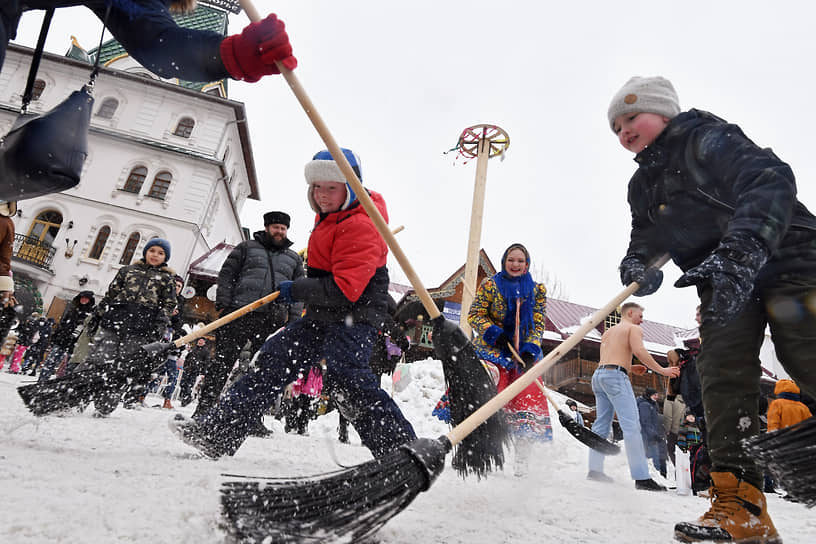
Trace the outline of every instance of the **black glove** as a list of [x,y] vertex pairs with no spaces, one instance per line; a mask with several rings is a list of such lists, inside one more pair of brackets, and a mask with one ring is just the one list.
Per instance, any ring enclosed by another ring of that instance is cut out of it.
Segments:
[[627,286],[636,281],[640,285],[634,296],[644,296],[649,295],[657,291],[661,285],[663,280],[663,272],[657,268],[647,268],[641,259],[633,254],[624,258],[621,262],[619,268],[623,285]]
[[506,349],[509,343],[509,338],[506,333],[502,332],[496,339],[494,345],[497,348],[502,349]]
[[754,282],[760,270],[769,257],[769,252],[764,243],[746,232],[735,232],[722,239],[718,247],[701,263],[685,272],[675,283],[676,288],[709,283],[712,290],[711,302],[703,309],[702,320],[705,325],[723,326],[739,314],[745,307],[754,289]]
[[525,369],[529,369],[535,362],[535,357],[532,353],[526,352],[520,354],[522,360],[524,361],[525,365]]

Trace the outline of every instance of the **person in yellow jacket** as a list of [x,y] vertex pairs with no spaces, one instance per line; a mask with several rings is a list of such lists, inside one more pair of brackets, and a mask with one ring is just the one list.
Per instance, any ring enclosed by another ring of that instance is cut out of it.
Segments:
[[807,406],[801,402],[800,389],[793,380],[783,379],[777,382],[775,386],[774,393],[777,398],[770,403],[767,414],[767,428],[768,432],[788,427],[812,416],[811,412]]

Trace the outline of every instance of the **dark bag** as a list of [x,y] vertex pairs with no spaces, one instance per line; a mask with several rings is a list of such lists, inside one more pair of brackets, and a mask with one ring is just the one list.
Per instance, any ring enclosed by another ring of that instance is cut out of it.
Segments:
[[87,136],[94,99],[85,85],[82,90],[75,91],[64,101],[48,112],[40,116],[21,114],[0,144],[0,200],[18,201],[68,189],[77,185],[87,153]]
[[31,114],[26,111],[33,94],[33,87],[43,51],[45,39],[54,9],[50,8],[46,13],[32,62],[22,103],[21,114],[0,143],[0,200],[15,201],[32,198],[50,193],[62,191],[77,185],[87,153],[87,137],[94,100],[92,94],[93,83],[98,71],[98,63],[94,68],[90,82],[47,113],[40,115]]

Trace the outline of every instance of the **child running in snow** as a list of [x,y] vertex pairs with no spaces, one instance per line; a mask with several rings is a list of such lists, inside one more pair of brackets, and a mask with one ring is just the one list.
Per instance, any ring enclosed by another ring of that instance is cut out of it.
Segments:
[[128,383],[143,384],[148,382],[152,371],[152,358],[144,357],[139,362],[130,358],[144,345],[162,339],[170,323],[170,317],[176,305],[176,292],[173,271],[166,265],[171,253],[169,241],[155,237],[145,244],[142,259],[135,263],[121,268],[109,286],[107,292],[96,310],[99,320],[99,327],[94,336],[92,349],[85,361],[77,367],[77,371],[92,369],[104,379],[101,386],[94,392],[93,400],[97,416],[106,416],[115,410]]
[[[326,362],[325,382],[345,417],[350,420],[365,446],[378,458],[417,438],[414,431],[395,403],[381,388],[368,363],[378,330],[386,316],[389,278],[386,266],[387,246],[328,151],[321,151],[306,165],[307,197],[316,217],[307,252],[307,277],[279,283],[279,303],[305,302],[306,314],[266,341],[257,357],[256,368],[233,385],[215,407],[196,421],[176,425],[176,431],[184,441],[213,458],[233,454],[242,444],[260,415],[268,410],[284,387],[321,360]],[[370,190],[369,195],[387,221],[384,198]],[[360,178],[359,160],[350,150],[342,150],[345,155]]]

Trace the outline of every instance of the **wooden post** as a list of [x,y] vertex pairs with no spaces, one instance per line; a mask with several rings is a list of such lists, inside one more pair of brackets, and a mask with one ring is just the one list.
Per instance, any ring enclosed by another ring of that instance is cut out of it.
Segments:
[[460,327],[469,338],[472,332],[467,320],[468,313],[476,293],[479,262],[480,240],[482,227],[486,182],[487,164],[490,157],[503,153],[509,145],[509,139],[506,133],[500,128],[493,125],[475,125],[464,130],[458,144],[459,150],[463,155],[477,158],[477,167],[475,180],[471,214],[471,219],[464,274],[461,306]]
[[477,165],[473,196],[470,227],[467,251],[467,258],[464,273],[460,321],[460,326],[467,336],[471,336],[471,329],[467,321],[467,316],[475,295],[479,262],[480,239],[482,227],[487,167],[489,155],[489,145],[483,133],[479,141],[477,157]]

